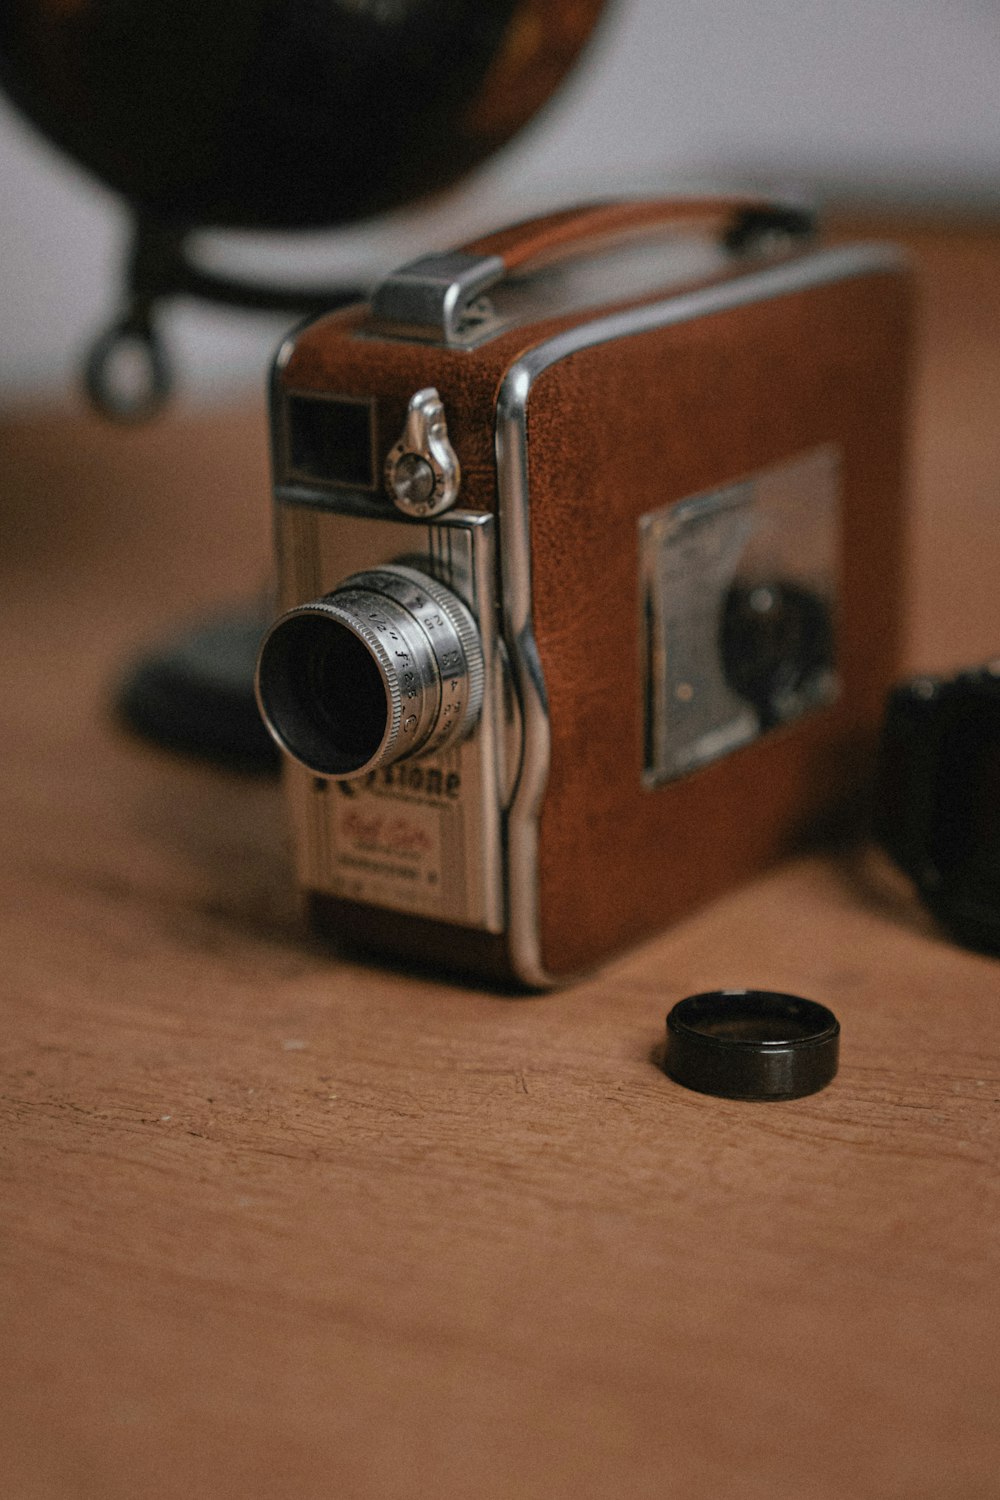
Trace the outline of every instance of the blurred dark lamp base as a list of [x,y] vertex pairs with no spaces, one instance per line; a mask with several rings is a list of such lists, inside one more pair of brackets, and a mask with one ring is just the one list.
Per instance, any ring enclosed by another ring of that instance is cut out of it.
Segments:
[[252,686],[258,644],[270,618],[259,606],[251,606],[201,621],[139,658],[130,669],[115,696],[118,715],[133,732],[166,748],[236,770],[263,775],[278,774],[280,755],[259,717]]

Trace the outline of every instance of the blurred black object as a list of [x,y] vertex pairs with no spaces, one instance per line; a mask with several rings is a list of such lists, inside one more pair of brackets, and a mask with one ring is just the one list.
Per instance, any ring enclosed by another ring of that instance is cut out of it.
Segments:
[[0,79],[9,94],[46,135],[152,219],[171,224],[260,228],[323,227],[368,217],[451,184],[509,139],[554,92],[589,36],[606,0],[217,0],[6,0],[0,12]]
[[258,713],[252,686],[257,647],[273,612],[247,606],[245,611],[237,611],[200,622],[166,641],[132,664],[116,695],[116,710],[126,725],[138,734],[170,749],[255,774],[278,775],[280,756]]
[[889,697],[881,742],[875,835],[913,881],[929,910],[959,942],[978,951],[1000,956],[1000,662],[999,658],[985,666],[963,672],[950,679],[918,677],[897,687]]
[[171,391],[171,373],[155,328],[155,305],[176,294],[301,316],[337,306],[360,295],[355,287],[263,287],[212,274],[191,261],[186,238],[192,228],[316,229],[367,218],[450,186],[510,139],[547,101],[576,61],[608,0],[193,0],[5,0],[0,12],[0,85],[50,139],[130,202],[136,225],[126,273],[126,307],[93,347],[84,372],[89,396],[103,414],[121,420],[138,420],[158,410]]

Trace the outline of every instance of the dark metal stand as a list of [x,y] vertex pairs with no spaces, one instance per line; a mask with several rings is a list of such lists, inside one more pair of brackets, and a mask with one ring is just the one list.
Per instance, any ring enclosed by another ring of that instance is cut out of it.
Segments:
[[[156,325],[156,310],[171,297],[184,296],[241,309],[270,313],[288,313],[291,318],[303,318],[339,308],[365,295],[359,286],[308,285],[276,287],[239,280],[204,270],[189,257],[188,242],[192,227],[167,223],[148,217],[137,217],[126,267],[124,309],[94,341],[84,363],[84,386],[91,403],[104,417],[121,422],[142,421],[158,413],[173,392],[173,374]],[[139,367],[127,382],[121,378],[126,360]]]
[[[234,612],[192,623],[129,666],[115,696],[117,711],[131,729],[157,744],[237,769],[275,775],[280,758],[258,715],[252,686],[257,646],[270,617],[262,604],[249,602]],[[175,382],[156,324],[157,308],[172,296],[186,296],[229,306],[299,318],[344,306],[364,295],[360,287],[324,286],[269,287],[220,276],[199,268],[188,255],[189,228],[138,218],[126,267],[125,309],[95,341],[84,362],[84,385],[91,403],[105,418],[129,424],[154,416],[170,398]]]

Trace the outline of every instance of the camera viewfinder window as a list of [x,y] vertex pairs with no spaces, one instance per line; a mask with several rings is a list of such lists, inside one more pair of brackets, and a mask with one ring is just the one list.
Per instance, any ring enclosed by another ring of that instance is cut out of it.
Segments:
[[291,395],[288,399],[289,462],[291,470],[298,476],[326,484],[369,490],[375,488],[375,479],[372,402],[365,400]]

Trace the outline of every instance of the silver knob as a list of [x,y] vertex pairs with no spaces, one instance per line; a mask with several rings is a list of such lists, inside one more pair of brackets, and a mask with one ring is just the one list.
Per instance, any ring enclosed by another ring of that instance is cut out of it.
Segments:
[[416,393],[411,399],[403,432],[387,457],[384,468],[384,480],[387,491],[400,511],[413,517],[424,518],[440,515],[453,505],[458,495],[461,475],[459,462],[449,440],[443,405],[437,389],[430,387]]
[[296,607],[278,619],[263,640],[258,659],[256,684],[259,707],[270,732],[285,752],[316,775],[348,780],[400,759],[437,752],[466,735],[478,719],[483,697],[484,665],[476,623],[464,603],[442,584],[411,567],[393,564],[352,575],[328,595]]

